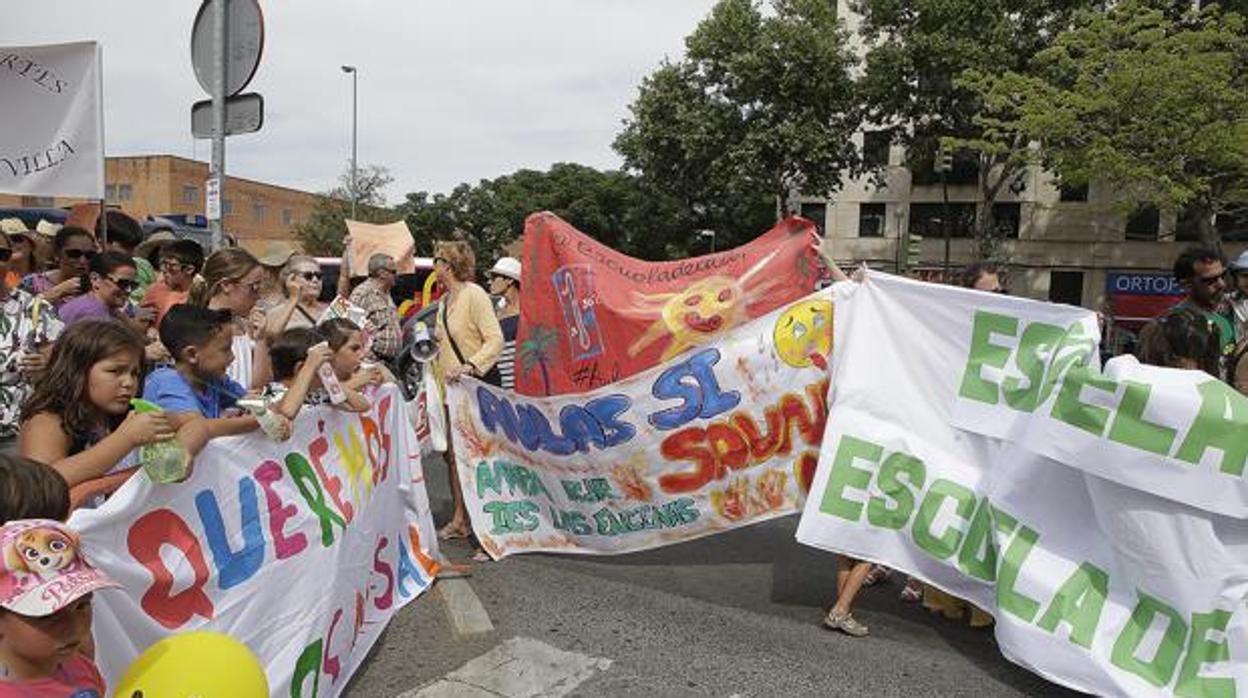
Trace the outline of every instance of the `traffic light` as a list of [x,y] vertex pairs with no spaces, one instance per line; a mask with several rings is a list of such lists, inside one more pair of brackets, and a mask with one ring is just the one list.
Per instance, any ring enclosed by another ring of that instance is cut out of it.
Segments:
[[906,265],[908,269],[912,269],[916,267],[920,264],[922,253],[922,243],[923,237],[917,234],[909,233],[905,252],[906,260]]

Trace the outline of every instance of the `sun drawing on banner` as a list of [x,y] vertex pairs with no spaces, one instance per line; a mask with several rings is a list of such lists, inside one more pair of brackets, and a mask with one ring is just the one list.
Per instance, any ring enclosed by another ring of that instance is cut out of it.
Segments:
[[827,356],[831,353],[833,338],[833,307],[831,302],[826,300],[803,300],[789,306],[779,317],[775,325],[773,335],[776,354],[786,364],[795,368],[805,368],[813,365],[823,370],[828,370]]
[[655,320],[628,349],[629,356],[635,356],[666,337],[671,337],[660,358],[664,361],[693,347],[710,343],[743,320],[748,306],[784,284],[784,279],[777,276],[763,279],[757,277],[778,252],[773,252],[758,262],[740,277],[713,276],[700,279],[681,291],[651,294],[634,292],[635,306],[620,312],[627,317]]

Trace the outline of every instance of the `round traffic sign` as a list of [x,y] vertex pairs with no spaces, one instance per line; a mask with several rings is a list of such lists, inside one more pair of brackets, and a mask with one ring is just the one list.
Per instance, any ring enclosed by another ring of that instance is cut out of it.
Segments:
[[246,87],[254,75],[259,63],[264,43],[264,28],[263,17],[258,0],[204,0],[194,20],[191,42],[192,63],[197,80],[206,92],[213,94],[213,44],[215,37],[215,14],[213,10],[213,2],[226,2],[226,77],[225,94],[232,97]]

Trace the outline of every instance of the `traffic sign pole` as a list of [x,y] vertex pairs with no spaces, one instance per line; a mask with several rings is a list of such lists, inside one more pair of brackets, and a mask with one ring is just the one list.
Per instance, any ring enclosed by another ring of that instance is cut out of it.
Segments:
[[[225,122],[227,15],[226,8],[227,0],[211,0],[214,16],[213,57],[213,89],[212,93],[213,125],[211,177],[215,182],[215,190],[219,198],[224,195],[225,147]],[[224,245],[224,234],[223,223],[218,209],[218,217],[209,220],[213,249],[221,249]]]

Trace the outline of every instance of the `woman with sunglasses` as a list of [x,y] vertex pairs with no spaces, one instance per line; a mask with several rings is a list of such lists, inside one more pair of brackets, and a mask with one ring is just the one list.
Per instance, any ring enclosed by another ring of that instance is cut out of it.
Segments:
[[232,247],[217,250],[206,259],[200,276],[195,281],[190,294],[189,303],[215,309],[229,309],[234,317],[234,336],[232,344],[234,359],[227,370],[227,376],[246,388],[263,388],[271,380],[272,370],[264,313],[255,307],[264,281],[264,271],[258,260],[243,248]]
[[67,326],[86,319],[104,319],[115,318],[130,322],[126,312],[129,296],[135,288],[137,271],[133,258],[121,252],[106,252],[95,255],[88,264],[89,272],[82,277],[83,293],[63,303],[58,312],[61,319]]
[[266,333],[269,337],[275,337],[286,329],[315,327],[326,308],[326,304],[320,302],[323,280],[323,274],[315,258],[306,255],[298,254],[290,257],[279,273],[279,280],[284,296],[283,302],[271,308],[267,314]]
[[31,274],[24,278],[20,285],[26,291],[58,306],[69,299],[82,293],[80,279],[89,272],[90,261],[99,252],[94,234],[85,229],[73,226],[67,226],[60,229],[54,237],[53,244],[57,268],[48,271]]

